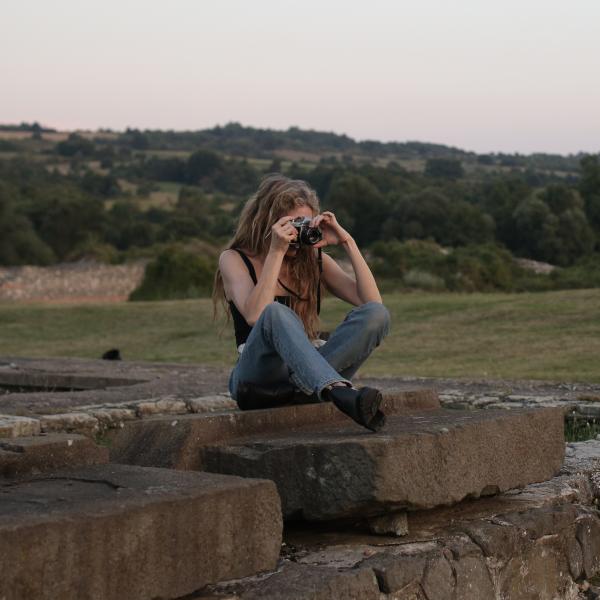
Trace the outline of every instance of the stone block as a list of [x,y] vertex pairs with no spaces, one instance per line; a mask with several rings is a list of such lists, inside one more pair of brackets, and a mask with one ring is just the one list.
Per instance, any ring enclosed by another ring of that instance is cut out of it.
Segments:
[[16,438],[9,440],[0,440],[0,477],[19,477],[41,473],[68,467],[93,465],[107,463],[109,456],[108,449],[95,444],[90,438],[76,434],[55,433],[53,434]]
[[433,542],[411,544],[401,547],[396,552],[383,551],[359,563],[362,568],[369,568],[374,571],[381,591],[387,594],[395,594],[407,589],[412,589],[420,585],[428,562],[432,559],[442,557],[440,546]]
[[522,552],[512,557],[502,570],[498,579],[497,590],[497,597],[515,600],[527,600],[533,598],[541,600],[554,600],[558,598],[577,598],[578,586],[571,578],[566,556],[562,547],[563,541],[559,535],[543,537],[526,546]]
[[600,520],[596,511],[590,511],[589,514],[580,515],[577,521],[576,538],[581,546],[582,552],[582,560],[583,572],[588,579],[593,577],[600,572]]
[[209,471],[270,479],[276,482],[281,497],[284,516],[289,519],[328,520],[361,516],[368,517],[399,509],[421,509],[454,504],[466,498],[475,498],[550,479],[559,471],[564,457],[563,415],[561,409],[541,408],[504,411],[456,411],[449,409],[408,413],[402,416],[390,416],[384,429],[375,435],[353,424],[335,427],[317,426],[223,442],[219,445],[208,445],[201,450],[203,467]]
[[[254,435],[262,436],[277,433],[292,432],[300,428],[326,424],[332,427],[347,425],[355,430],[362,430],[330,403],[322,403],[243,412],[238,410],[225,413],[206,413],[179,415],[175,418],[167,416],[152,416],[124,423],[124,428],[109,431],[111,462],[191,470],[204,470],[200,449],[205,446]],[[387,414],[403,414],[419,410],[423,411],[439,409],[439,401],[436,393],[430,390],[421,390],[413,392],[398,392],[393,390],[384,393],[384,409]]]
[[40,420],[33,418],[8,415],[0,415],[0,439],[36,435],[40,433]]
[[600,403],[596,403],[592,404],[577,404],[577,410],[579,414],[587,418],[595,419],[600,418]]
[[98,419],[89,414],[82,412],[67,413],[48,415],[44,415],[40,417],[41,431],[46,433],[55,432],[73,432],[80,433],[84,435],[92,436],[98,431],[99,425]]
[[455,589],[455,583],[452,568],[446,556],[442,552],[431,555],[427,560],[423,576],[421,585],[428,600],[446,600],[453,597]]
[[408,520],[406,511],[397,511],[391,513],[370,518],[368,522],[370,531],[375,534],[386,535],[394,535],[400,537],[408,534]]
[[145,417],[158,414],[185,414],[188,410],[185,402],[171,397],[161,398],[140,402],[136,404],[136,412],[138,417]]
[[137,418],[136,412],[133,409],[120,407],[106,407],[102,408],[95,408],[88,411],[91,416],[97,419],[100,426],[105,429],[108,428],[123,427],[123,423]]
[[25,598],[73,600],[130,600],[154,598],[178,598],[217,581],[242,577],[275,568],[280,550],[282,527],[279,499],[272,482],[216,475],[120,465],[103,465],[64,471],[16,483],[0,485],[0,597],[4,600],[21,600]]
[[445,545],[455,581],[455,598],[463,600],[495,599],[494,586],[486,560],[480,548],[470,540],[469,536],[459,535],[445,540]]
[[339,571],[333,568],[308,566],[288,563],[279,571],[266,579],[237,593],[236,597],[242,600],[257,600],[261,599],[278,600],[380,600],[380,595],[378,585],[373,571],[369,569],[359,569],[347,571]]
[[236,410],[238,407],[236,402],[230,397],[222,395],[216,395],[212,396],[208,396],[186,399],[185,401],[188,411],[194,413],[200,413],[221,411],[230,410]]

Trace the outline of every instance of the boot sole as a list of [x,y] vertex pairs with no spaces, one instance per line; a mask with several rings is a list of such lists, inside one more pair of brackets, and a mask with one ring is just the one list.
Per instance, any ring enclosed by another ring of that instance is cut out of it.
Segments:
[[363,425],[370,430],[375,432],[380,430],[385,423],[385,415],[379,410],[382,400],[382,396],[380,391],[376,389],[367,387],[360,390],[358,400],[358,405],[360,417]]

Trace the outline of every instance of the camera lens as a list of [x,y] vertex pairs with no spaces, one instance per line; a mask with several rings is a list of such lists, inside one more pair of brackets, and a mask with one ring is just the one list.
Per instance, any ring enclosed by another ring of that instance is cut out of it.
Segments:
[[313,245],[322,240],[322,232],[318,228],[308,227],[303,229],[301,233],[302,243],[309,245]]

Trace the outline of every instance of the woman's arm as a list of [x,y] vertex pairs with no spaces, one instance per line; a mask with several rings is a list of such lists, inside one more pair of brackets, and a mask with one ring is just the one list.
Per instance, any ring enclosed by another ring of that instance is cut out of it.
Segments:
[[225,291],[229,300],[232,300],[249,325],[253,326],[266,306],[273,302],[283,259],[291,241],[296,240],[298,232],[290,223],[291,217],[287,216],[277,221],[271,229],[271,245],[256,284],[254,285],[240,256],[233,250],[224,251],[220,256],[219,264]]
[[328,255],[323,256],[323,280],[328,289],[336,296],[355,305],[359,305],[369,302],[375,302],[382,303],[382,299],[372,273],[356,243],[349,233],[340,226],[332,212],[327,211],[314,219],[314,226],[319,226],[323,232],[323,241],[318,243],[315,247],[323,247],[327,245],[343,245],[351,262],[355,275],[355,280],[344,272],[338,264]]

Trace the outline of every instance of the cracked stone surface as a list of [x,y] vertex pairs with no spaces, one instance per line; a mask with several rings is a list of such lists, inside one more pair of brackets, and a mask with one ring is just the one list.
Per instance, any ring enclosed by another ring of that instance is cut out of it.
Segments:
[[282,525],[279,500],[272,482],[209,474],[116,465],[99,465],[64,471],[24,480],[0,483],[0,597],[7,600],[21,600],[25,598],[58,598],[62,600],[176,598],[219,580],[241,577],[275,568],[280,549]]
[[109,361],[86,359],[32,359],[12,357],[0,357],[0,386],[11,386],[15,388],[33,386],[40,390],[21,393],[0,393],[0,414],[27,416],[79,412],[79,407],[108,405],[126,408],[141,402],[156,402],[162,400],[172,400],[183,401],[200,397],[227,394],[227,381],[228,369],[198,364],[194,365],[127,361]]

